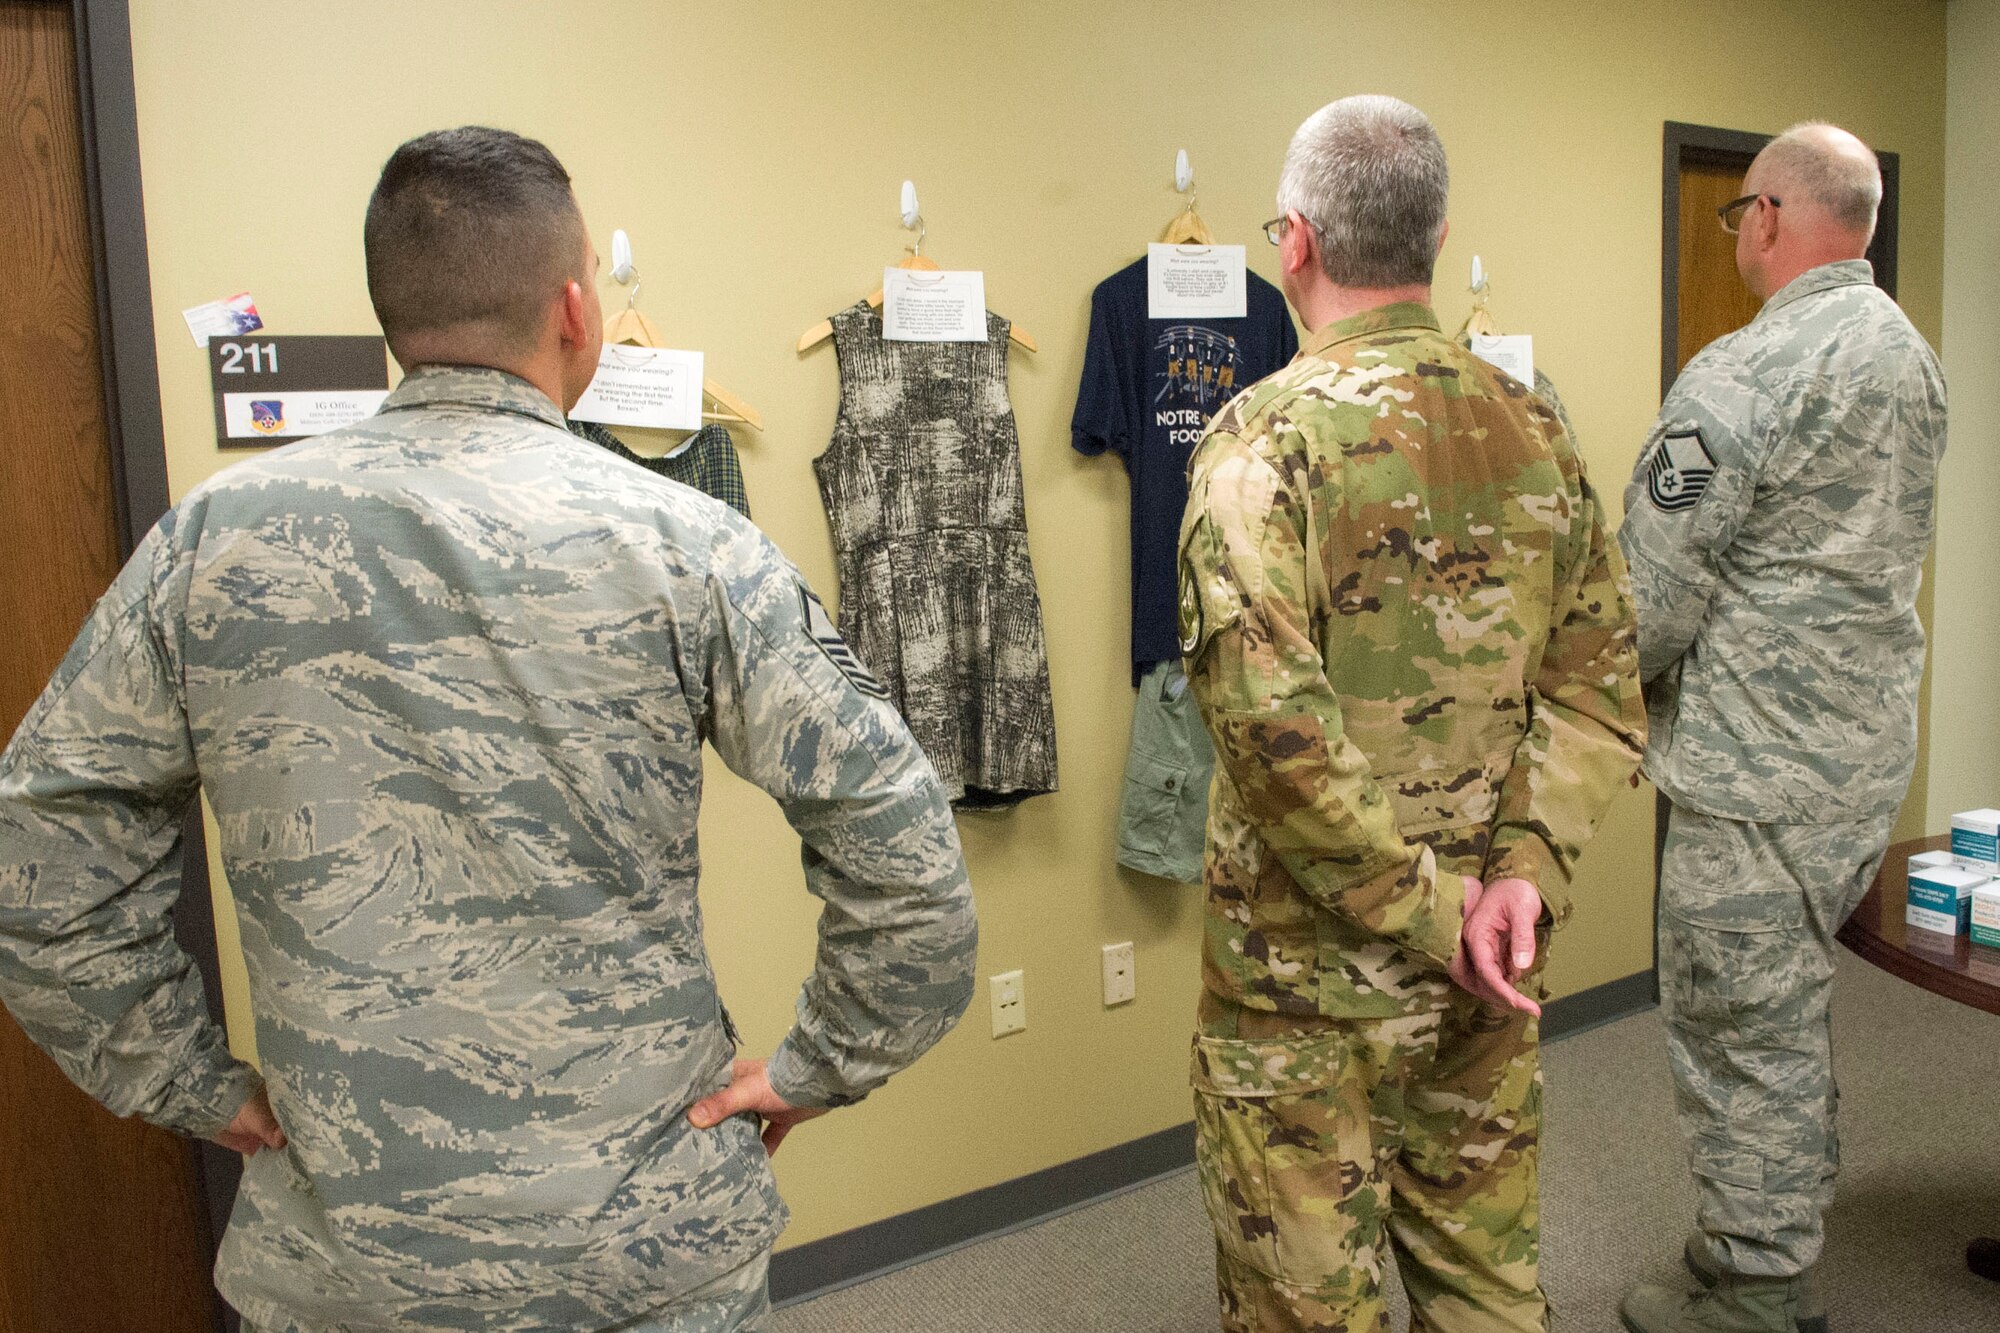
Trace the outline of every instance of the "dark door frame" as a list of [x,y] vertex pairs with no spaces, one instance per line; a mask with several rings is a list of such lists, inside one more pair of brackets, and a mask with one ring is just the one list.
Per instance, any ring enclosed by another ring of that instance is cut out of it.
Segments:
[[[104,393],[121,555],[127,557],[170,505],[145,220],[128,0],[69,0],[75,31],[86,201],[94,254],[96,316],[102,352]],[[212,1018],[225,1020],[203,826],[197,802],[184,824],[182,886],[175,913],[175,937],[201,971]],[[196,1191],[203,1204],[201,1245],[211,1264],[241,1177],[241,1157],[212,1143],[195,1144]],[[234,1328],[234,1316],[217,1294],[214,1301],[216,1328]]]
[[[1660,393],[1663,402],[1678,375],[1680,174],[1683,165],[1702,162],[1745,167],[1774,136],[1666,120],[1663,131]],[[1875,232],[1867,256],[1874,268],[1875,282],[1893,299],[1897,292],[1900,161],[1898,153],[1876,150],[1884,186]],[[1655,792],[1655,900],[1653,950],[1653,999],[1659,1001],[1658,892],[1669,805],[1667,796]]]

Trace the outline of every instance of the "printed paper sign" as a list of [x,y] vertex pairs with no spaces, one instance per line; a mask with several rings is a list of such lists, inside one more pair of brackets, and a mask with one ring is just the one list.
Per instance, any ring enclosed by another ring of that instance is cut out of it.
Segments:
[[385,341],[381,336],[290,335],[214,337],[208,345],[216,436],[220,447],[235,448],[280,444],[346,427],[376,412],[389,392]]
[[1153,243],[1148,246],[1148,318],[1244,318],[1247,311],[1247,284],[1244,247],[1240,245],[1192,246]]
[[702,424],[703,353],[615,344],[602,348],[597,374],[569,415],[575,419],[610,425],[679,430],[699,430]]
[[885,269],[883,285],[883,336],[885,340],[925,342],[985,342],[988,334],[982,271],[907,270],[893,267]]
[[205,348],[212,337],[229,337],[256,331],[264,326],[250,293],[244,292],[222,301],[213,302],[186,309],[182,313],[196,345]]
[[1489,335],[1475,334],[1471,336],[1470,351],[1504,371],[1525,386],[1532,389],[1534,384],[1534,374],[1531,335]]
[[295,438],[319,435],[351,425],[374,414],[388,395],[388,390],[358,390],[354,391],[254,392],[232,392],[223,394],[225,430],[229,440],[262,442],[274,438]]

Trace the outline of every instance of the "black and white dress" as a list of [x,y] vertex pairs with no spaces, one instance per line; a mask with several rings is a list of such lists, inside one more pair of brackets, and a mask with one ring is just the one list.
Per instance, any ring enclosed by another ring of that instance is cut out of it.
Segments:
[[862,660],[879,676],[960,807],[1004,806],[1057,787],[1056,747],[1042,616],[1028,547],[1016,426],[1006,388],[1009,322],[988,311],[986,342],[885,342],[879,313],[863,302],[832,317],[840,377],[840,406],[832,442],[814,463],[840,566],[839,628]]

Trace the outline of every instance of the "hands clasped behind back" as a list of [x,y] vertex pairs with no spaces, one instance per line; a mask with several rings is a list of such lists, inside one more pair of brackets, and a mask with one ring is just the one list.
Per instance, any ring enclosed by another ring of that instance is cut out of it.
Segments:
[[1455,984],[1495,1008],[1520,1010],[1540,1017],[1541,1006],[1513,985],[1535,965],[1537,950],[1535,929],[1544,907],[1539,891],[1531,882],[1519,878],[1498,880],[1489,886],[1468,875],[1465,879],[1464,925],[1459,946],[1448,971]]

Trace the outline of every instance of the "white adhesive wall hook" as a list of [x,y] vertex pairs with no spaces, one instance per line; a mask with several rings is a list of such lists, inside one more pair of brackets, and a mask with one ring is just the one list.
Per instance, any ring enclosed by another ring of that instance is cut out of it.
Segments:
[[1483,295],[1487,287],[1488,277],[1480,257],[1475,254],[1471,259],[1470,282],[1470,291],[1477,295]]
[[927,232],[921,213],[913,181],[905,180],[902,184],[899,208],[901,222],[903,227],[917,232],[916,240],[909,248],[913,256],[921,257],[921,248]]
[[1175,163],[1175,188],[1177,192],[1187,193],[1193,182],[1193,174],[1186,150],[1182,149],[1177,152]]
[[629,236],[622,228],[613,231],[611,246],[611,275],[614,281],[621,285],[629,283],[636,274]]

